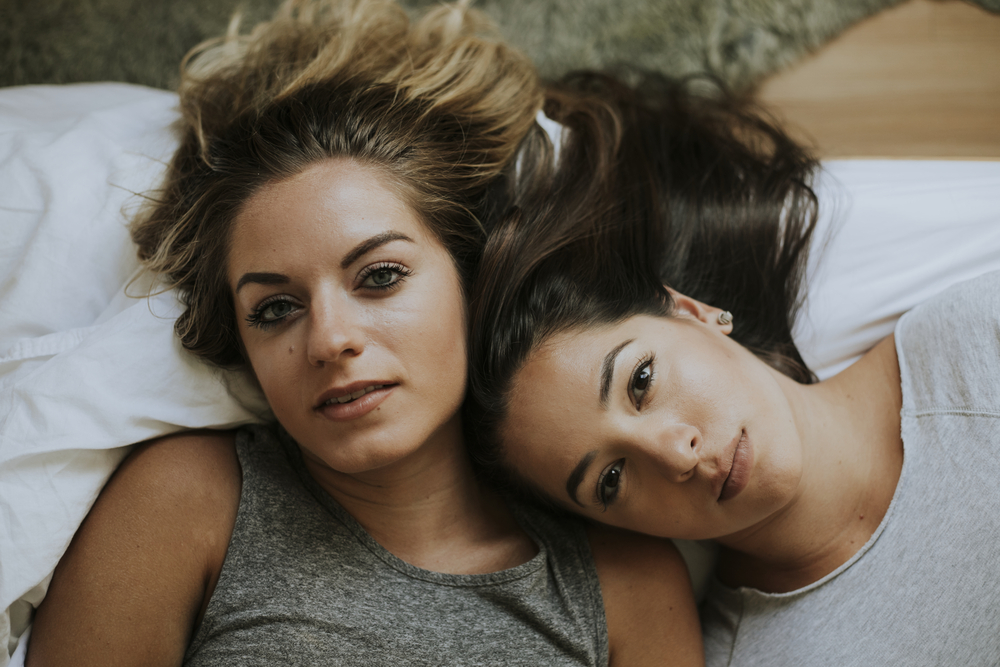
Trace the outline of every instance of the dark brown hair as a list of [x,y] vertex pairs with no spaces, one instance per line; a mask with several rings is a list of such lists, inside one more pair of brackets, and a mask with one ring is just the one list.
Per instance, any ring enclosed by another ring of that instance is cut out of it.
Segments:
[[186,307],[175,328],[185,348],[222,367],[245,364],[226,272],[231,224],[247,200],[264,184],[297,174],[313,163],[330,158],[350,159],[380,171],[448,249],[467,286],[486,237],[482,221],[496,204],[496,183],[508,170],[520,143],[532,127],[543,97],[531,62],[495,38],[482,17],[460,5],[442,5],[412,26],[398,4],[385,0],[286,0],[274,18],[243,35],[234,27],[226,38],[199,47],[187,59],[180,88],[182,141],[169,167],[164,186],[144,215],[133,224],[132,236],[148,269],[162,275],[168,287],[177,287]]
[[654,75],[629,73],[638,83],[634,88],[606,75],[578,74],[553,90],[545,110],[568,127],[556,172],[524,194],[489,239],[471,298],[470,387],[465,423],[474,461],[496,478],[516,482],[503,461],[502,434],[511,383],[532,350],[556,332],[616,322],[637,314],[671,316],[674,308],[665,284],[695,299],[733,311],[736,316],[732,337],[778,370],[805,384],[814,380],[792,341],[791,328],[799,304],[800,285],[816,215],[816,198],[809,184],[816,162],[765,115],[747,101],[727,96],[702,96],[691,92],[686,84]]

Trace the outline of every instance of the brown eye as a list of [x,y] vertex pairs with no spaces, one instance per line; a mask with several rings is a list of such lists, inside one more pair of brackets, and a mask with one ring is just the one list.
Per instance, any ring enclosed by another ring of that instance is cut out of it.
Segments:
[[637,408],[641,406],[646,392],[652,382],[651,359],[637,367],[632,377],[630,389],[630,393],[633,401]]
[[602,473],[598,481],[597,496],[605,510],[614,501],[617,495],[624,465],[624,460],[618,460]]

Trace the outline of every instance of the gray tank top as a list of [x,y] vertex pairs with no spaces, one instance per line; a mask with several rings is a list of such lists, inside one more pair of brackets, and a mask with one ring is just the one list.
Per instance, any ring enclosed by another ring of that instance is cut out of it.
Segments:
[[517,567],[489,574],[453,575],[424,570],[406,563],[382,548],[306,471],[298,447],[283,430],[257,426],[240,430],[236,445],[244,480],[236,523],[220,577],[201,624],[186,654],[185,666],[271,665],[608,665],[607,626],[598,579],[582,523],[510,503],[516,519],[540,549],[533,559]]

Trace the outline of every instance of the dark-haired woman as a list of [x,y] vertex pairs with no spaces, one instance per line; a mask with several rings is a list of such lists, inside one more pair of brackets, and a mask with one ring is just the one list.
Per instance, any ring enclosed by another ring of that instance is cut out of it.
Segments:
[[815,383],[789,337],[805,258],[814,228],[809,161],[769,129],[734,113],[726,131],[699,134],[702,120],[663,97],[691,130],[676,134],[653,121],[624,130],[648,137],[644,145],[627,141],[604,175],[588,185],[555,179],[540,204],[529,202],[502,226],[488,248],[474,297],[471,425],[477,429],[474,456],[480,465],[536,499],[597,522],[661,537],[716,541],[721,557],[703,611],[707,663],[713,665],[996,664],[1000,659],[997,606],[1000,577],[993,554],[1000,531],[1000,455],[1000,274],[992,273],[953,288],[904,316],[892,334],[856,363],[828,380]]
[[670,543],[554,517],[478,484],[465,448],[459,411],[466,387],[466,286],[483,244],[482,222],[502,201],[516,152],[531,129],[542,95],[529,62],[480,34],[479,20],[460,8],[441,7],[411,27],[399,7],[379,0],[286,3],[273,21],[208,49],[189,62],[182,87],[183,135],[162,192],[132,232],[145,262],[180,292],[187,307],[176,328],[185,347],[208,362],[252,370],[277,420],[272,424],[223,433],[188,433],[139,446],[112,477],[61,561],[35,620],[28,656],[29,665],[402,665],[576,665],[701,664],[701,641],[685,566]]

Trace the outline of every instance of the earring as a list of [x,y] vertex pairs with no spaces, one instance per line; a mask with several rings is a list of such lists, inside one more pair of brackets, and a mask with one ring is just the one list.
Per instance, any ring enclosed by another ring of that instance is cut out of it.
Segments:
[[723,311],[718,314],[717,320],[718,324],[722,325],[726,325],[731,323],[734,319],[732,313],[728,311]]

